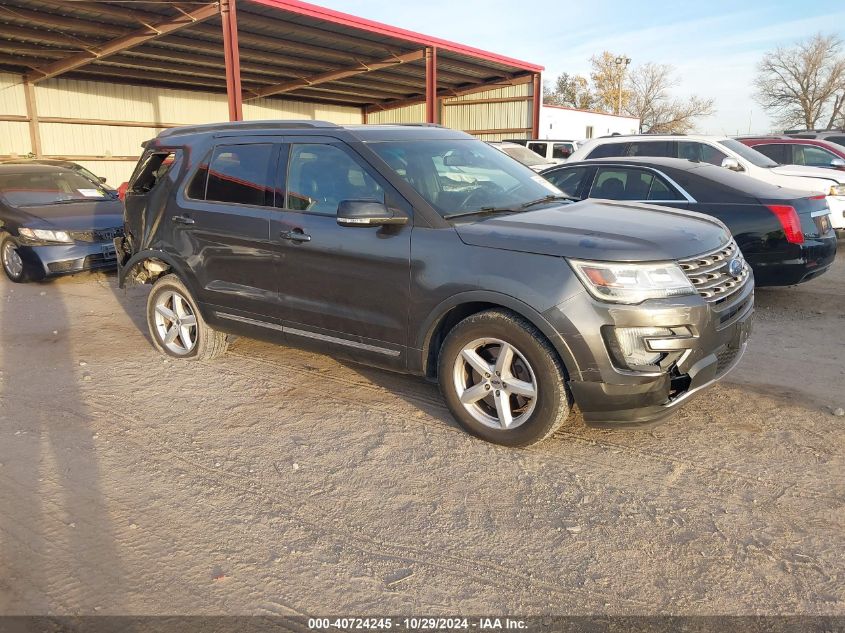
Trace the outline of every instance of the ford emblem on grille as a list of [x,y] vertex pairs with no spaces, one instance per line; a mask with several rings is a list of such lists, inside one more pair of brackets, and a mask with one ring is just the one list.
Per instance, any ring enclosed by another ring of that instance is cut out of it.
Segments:
[[741,260],[737,258],[733,258],[728,264],[728,271],[730,275],[734,277],[738,277],[742,273],[743,269],[743,264]]

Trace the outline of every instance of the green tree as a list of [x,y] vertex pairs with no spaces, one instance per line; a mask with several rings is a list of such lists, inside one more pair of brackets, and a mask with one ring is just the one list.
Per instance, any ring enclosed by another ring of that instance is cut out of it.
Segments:
[[591,109],[594,104],[594,97],[587,79],[579,75],[574,75],[564,72],[557,77],[553,84],[544,83],[544,103],[551,105],[557,105],[581,109]]

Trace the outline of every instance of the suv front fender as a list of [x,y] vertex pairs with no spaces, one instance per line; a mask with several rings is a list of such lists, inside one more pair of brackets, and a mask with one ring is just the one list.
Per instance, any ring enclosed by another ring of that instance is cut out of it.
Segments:
[[477,290],[464,292],[449,297],[434,308],[417,332],[413,346],[422,351],[420,355],[422,365],[419,369],[423,374],[428,374],[433,344],[438,344],[433,339],[445,317],[450,311],[463,305],[478,303],[490,304],[491,307],[501,307],[510,310],[528,320],[544,334],[558,353],[569,375],[579,375],[580,371],[578,364],[567,343],[546,318],[527,304],[512,296],[490,291]]

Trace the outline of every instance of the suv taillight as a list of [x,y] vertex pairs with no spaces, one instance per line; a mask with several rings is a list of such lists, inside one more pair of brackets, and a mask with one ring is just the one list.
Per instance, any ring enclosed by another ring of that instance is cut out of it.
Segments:
[[783,228],[787,241],[796,244],[804,244],[804,237],[799,216],[795,208],[788,205],[766,205],[768,209],[774,213]]

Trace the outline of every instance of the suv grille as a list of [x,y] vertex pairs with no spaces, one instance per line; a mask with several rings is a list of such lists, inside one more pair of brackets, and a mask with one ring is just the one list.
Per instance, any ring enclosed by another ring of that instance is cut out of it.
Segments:
[[70,232],[70,237],[76,241],[87,242],[109,242],[117,237],[121,237],[124,235],[124,231],[123,227],[117,227],[108,229],[96,230],[76,231]]
[[[691,259],[679,261],[679,265],[700,295],[709,302],[721,301],[728,298],[741,288],[749,277],[749,267],[735,242],[732,238],[729,243],[717,250]],[[740,264],[734,264],[735,270],[731,271],[731,264],[736,259]]]

